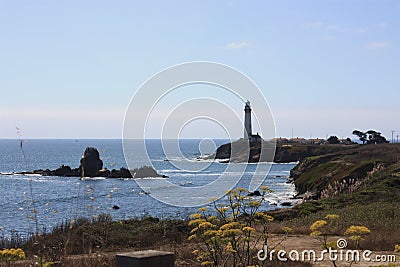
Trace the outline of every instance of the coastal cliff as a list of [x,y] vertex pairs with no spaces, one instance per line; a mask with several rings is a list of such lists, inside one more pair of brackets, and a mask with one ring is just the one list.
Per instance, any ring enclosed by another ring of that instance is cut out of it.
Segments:
[[[255,142],[248,142],[244,139],[240,139],[230,143],[224,144],[217,148],[216,152],[208,157],[209,159],[214,158],[224,162],[247,162],[251,163],[258,162],[271,161],[272,157],[274,143],[265,141]],[[274,154],[273,162],[278,163],[285,163],[298,162],[308,157],[333,153],[337,151],[345,151],[354,147],[357,145],[316,145],[294,144],[277,144]],[[271,155],[271,157],[260,157],[262,149],[266,155]]]
[[[377,194],[376,189],[389,188],[398,190],[400,187],[400,180],[399,176],[400,168],[400,145],[396,144],[380,144],[378,145],[360,145],[350,146],[346,148],[338,146],[336,150],[327,149],[324,153],[311,156],[301,160],[297,166],[291,170],[290,178],[294,183],[300,195],[308,193],[315,199],[324,199],[329,198],[343,194],[354,194],[367,189],[369,193]],[[363,194],[367,194],[366,190]]]
[[266,155],[272,155],[274,147],[272,143],[268,143],[264,141],[260,141],[250,142],[244,139],[240,139],[230,143],[224,144],[217,148],[216,152],[208,157],[208,159],[217,159],[224,163],[231,162],[236,162],[234,163],[243,162],[247,162],[251,163],[258,162],[267,161],[269,157],[261,157],[262,152]]
[[[327,199],[345,194],[355,195],[360,194],[364,196],[368,195],[372,198],[390,192],[400,192],[400,144],[374,144],[364,145],[352,144],[346,145],[338,144],[307,145],[303,144],[277,144],[274,156],[274,162],[281,163],[299,162],[291,171],[289,180],[295,184],[298,196],[305,200],[314,199]],[[261,149],[273,149],[270,143],[264,141],[249,143],[241,138],[240,140],[220,146],[210,158],[218,159],[224,162],[262,162],[264,158],[260,158]],[[233,146],[243,148],[234,151]]]
[[369,212],[376,212],[377,207],[384,210],[394,205],[400,201],[400,144],[380,144],[376,145],[352,145],[347,147],[341,146],[335,146],[329,147],[321,146],[320,154],[307,157],[303,159],[291,170],[290,179],[295,185],[298,192],[298,198],[302,198],[303,202],[290,209],[282,209],[269,212],[277,221],[284,221],[310,215],[318,212],[342,213],[354,212],[365,209]]

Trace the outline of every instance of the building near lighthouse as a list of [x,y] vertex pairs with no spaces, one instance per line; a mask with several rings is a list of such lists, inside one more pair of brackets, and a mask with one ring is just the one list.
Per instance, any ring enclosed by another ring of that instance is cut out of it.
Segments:
[[252,118],[251,120],[252,110],[250,105],[250,101],[248,101],[245,103],[245,107],[244,109],[245,113],[244,118],[244,138],[245,140],[249,140],[251,142],[260,142],[262,138],[261,137],[258,133],[254,135],[252,133]]

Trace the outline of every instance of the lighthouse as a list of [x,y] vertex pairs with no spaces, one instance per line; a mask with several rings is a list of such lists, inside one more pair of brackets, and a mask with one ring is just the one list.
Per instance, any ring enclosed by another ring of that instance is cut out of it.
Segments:
[[244,125],[244,139],[247,140],[251,140],[252,134],[251,116],[251,110],[252,112],[250,105],[250,101],[247,101],[245,105],[244,112],[245,110]]
[[254,136],[252,133],[252,123],[251,112],[252,110],[250,106],[250,101],[247,101],[245,105],[244,112],[245,110],[244,125],[244,139],[247,140],[252,143],[259,142],[261,142],[262,139],[258,132]]

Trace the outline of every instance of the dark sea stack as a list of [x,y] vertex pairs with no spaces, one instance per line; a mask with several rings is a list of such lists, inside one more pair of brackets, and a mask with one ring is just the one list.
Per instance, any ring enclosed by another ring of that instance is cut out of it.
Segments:
[[68,177],[79,176],[80,176],[80,170],[79,168],[73,169],[72,170],[70,166],[61,165],[58,169],[52,171],[52,176]]
[[93,177],[97,176],[97,173],[102,169],[103,165],[103,163],[99,156],[99,153],[97,149],[93,147],[87,147],[80,161],[81,165],[80,167],[81,169],[81,177]]
[[140,178],[157,177],[164,177],[156,172],[156,170],[151,167],[147,166],[142,166],[144,167],[136,168],[130,171],[134,174],[134,178]]
[[111,172],[107,168],[105,169],[100,170],[97,172],[97,176],[100,177],[110,177]]
[[257,190],[253,192],[251,192],[246,196],[262,196],[260,192],[260,191]]
[[60,167],[54,170],[47,169],[43,170],[42,169],[31,171],[33,172],[24,172],[21,174],[37,174],[43,176],[50,176],[69,177],[78,177],[81,175],[81,171],[80,168],[77,168],[73,169],[69,166],[61,165]]
[[132,178],[131,172],[126,168],[123,167],[118,170],[114,169],[112,169],[108,177],[111,178]]

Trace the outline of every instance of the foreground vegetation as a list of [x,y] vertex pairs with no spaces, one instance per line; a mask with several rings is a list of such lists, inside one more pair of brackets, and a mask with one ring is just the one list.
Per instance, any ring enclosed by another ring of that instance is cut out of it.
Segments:
[[[114,222],[109,215],[103,215],[90,219],[80,219],[62,224],[48,233],[32,236],[27,242],[15,236],[15,241],[7,244],[8,248],[21,248],[24,252],[23,257],[11,259],[15,261],[24,257],[28,259],[12,266],[27,266],[36,264],[43,266],[114,266],[115,251],[119,252],[144,249],[159,249],[176,252],[176,266],[193,266],[208,265],[243,266],[261,263],[253,261],[258,248],[273,238],[289,238],[294,235],[308,236],[312,234],[319,236],[340,236],[360,228],[364,231],[362,249],[393,251],[396,244],[400,244],[400,208],[398,204],[400,200],[400,145],[392,144],[373,145],[325,146],[315,146],[311,151],[319,152],[302,160],[292,172],[294,182],[307,201],[292,208],[265,213],[258,211],[264,199],[256,200],[246,197],[248,192],[242,189],[228,192],[228,206],[216,206],[211,210],[201,209],[199,213],[191,217],[191,221],[160,219],[148,217]],[[294,262],[281,262],[274,260],[267,266],[310,266],[310,263]],[[12,256],[16,250],[2,253]],[[335,223],[329,224],[331,218],[335,218]],[[329,229],[321,230],[325,225],[329,225]],[[264,194],[268,194],[268,189],[264,189]]]
[[[10,262],[10,266],[107,266],[115,266],[115,254],[127,251],[146,249],[154,249],[174,251],[176,260],[176,266],[202,266],[197,254],[193,254],[201,244],[200,240],[188,239],[193,233],[193,224],[186,220],[162,220],[150,217],[119,221],[112,221],[109,215],[102,215],[90,220],[82,219],[61,225],[50,232],[39,236],[33,236],[23,245],[15,241],[14,246],[22,245],[20,251],[24,251],[27,260]],[[294,262],[287,264],[275,260],[268,266],[310,266],[309,264]],[[0,266],[9,266],[2,263],[0,258]],[[270,217],[262,213],[258,216]],[[23,259],[20,257],[12,260]]]
[[27,252],[28,256],[39,255],[51,262],[58,262],[63,256],[81,254],[87,254],[132,249],[143,249],[168,244],[172,246],[186,240],[188,229],[186,221],[161,219],[149,217],[119,221],[113,221],[109,215],[101,215],[90,219],[81,219],[63,224],[55,228],[49,233],[38,236],[33,236],[22,248]]

